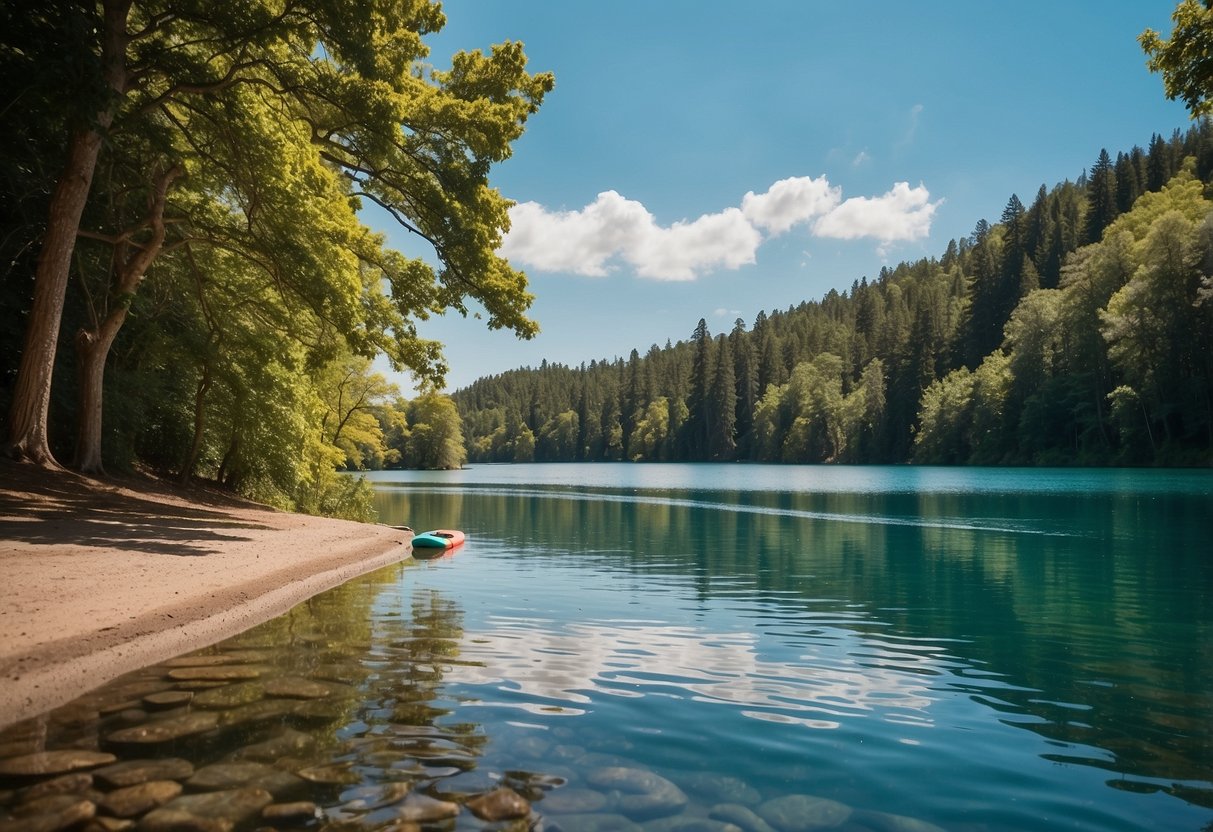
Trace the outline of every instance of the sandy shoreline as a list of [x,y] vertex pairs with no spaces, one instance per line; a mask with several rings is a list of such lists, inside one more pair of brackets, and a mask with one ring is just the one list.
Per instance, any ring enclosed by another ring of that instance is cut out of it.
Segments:
[[72,474],[47,475],[7,461],[0,461],[0,727],[60,705],[119,675],[231,636],[277,615],[314,594],[409,555],[408,534],[392,528],[274,511],[200,489],[187,491],[148,482],[99,481]]

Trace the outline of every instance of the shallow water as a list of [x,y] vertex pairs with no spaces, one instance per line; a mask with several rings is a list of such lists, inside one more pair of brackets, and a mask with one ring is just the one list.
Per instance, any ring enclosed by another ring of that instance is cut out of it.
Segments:
[[[254,760],[298,779],[277,783],[277,799],[312,799],[327,817],[310,828],[376,828],[421,794],[458,803],[506,783],[531,803],[531,813],[508,828],[710,829],[709,814],[744,829],[959,830],[1200,830],[1213,822],[1213,477],[1208,472],[991,470],[684,465],[488,466],[446,473],[385,472],[373,476],[383,522],[465,529],[470,542],[442,560],[401,564],[351,582],[202,655],[139,673],[0,738],[0,755],[72,745],[139,757],[183,757],[198,770],[225,759]],[[159,742],[134,741],[131,730],[201,715],[197,732]],[[225,686],[188,671],[200,660],[257,674]],[[141,698],[154,690],[194,690],[190,705],[155,712]],[[486,827],[466,806],[452,819],[427,821],[424,828]],[[306,779],[336,764],[341,785]]]

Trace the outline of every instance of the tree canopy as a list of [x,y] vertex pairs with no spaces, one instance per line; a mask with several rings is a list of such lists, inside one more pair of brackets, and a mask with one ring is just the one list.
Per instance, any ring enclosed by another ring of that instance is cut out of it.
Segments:
[[[330,364],[378,356],[436,386],[445,372],[439,345],[418,337],[415,321],[451,309],[466,314],[470,301],[483,308],[489,326],[533,336],[525,277],[497,254],[510,204],[487,180],[492,165],[503,160],[554,82],[548,73],[529,74],[521,43],[456,54],[446,70],[429,65],[425,38],[446,22],[439,5],[421,0],[255,0],[238,4],[164,0],[107,0],[47,9],[0,11],[0,68],[5,92],[0,168],[15,198],[3,204],[6,323],[25,331],[19,363],[3,367],[9,454],[50,465],[71,449],[79,468],[99,471],[104,459],[129,465],[143,439],[129,436],[124,410],[142,409],[172,423],[157,425],[158,443],[185,440],[183,447],[156,449],[156,458],[231,478],[253,423],[278,417],[254,405],[267,389],[295,417],[322,412]],[[371,203],[417,237],[419,256],[392,251],[359,213]],[[329,423],[315,441],[351,460],[348,432],[367,415],[355,410],[336,432]],[[107,406],[101,392],[122,388],[128,372],[165,399],[136,395]],[[80,371],[65,379],[63,348],[70,337]],[[205,449],[216,440],[228,450],[216,460]],[[62,427],[75,422],[75,442]],[[151,353],[131,355],[134,342]]]

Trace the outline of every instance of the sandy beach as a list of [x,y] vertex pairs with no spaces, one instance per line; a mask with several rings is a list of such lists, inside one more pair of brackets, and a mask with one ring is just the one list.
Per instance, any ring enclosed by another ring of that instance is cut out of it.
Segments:
[[151,480],[96,480],[70,473],[49,474],[0,459],[0,727],[53,708],[123,673],[223,639],[282,613],[300,601],[351,578],[410,556],[409,533],[386,527],[275,511],[201,488],[181,489]]

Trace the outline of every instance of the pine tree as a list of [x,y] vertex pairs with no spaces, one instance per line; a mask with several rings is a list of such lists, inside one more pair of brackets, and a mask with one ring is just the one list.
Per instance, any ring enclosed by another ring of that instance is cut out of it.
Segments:
[[1038,266],[1043,252],[1047,244],[1049,229],[1049,201],[1047,187],[1042,183],[1025,218],[1023,243],[1026,255]]
[[712,378],[712,341],[705,319],[701,318],[691,337],[694,354],[687,405],[688,415],[684,428],[685,434],[684,447],[687,459],[703,460],[708,452],[709,407]]
[[1116,194],[1116,205],[1118,213],[1124,213],[1130,210],[1140,193],[1140,187],[1134,163],[1131,155],[1122,152],[1118,154],[1115,166]]
[[730,346],[733,357],[736,386],[736,431],[738,448],[740,456],[746,456],[748,452],[750,433],[753,423],[753,412],[758,396],[758,379],[757,356],[753,339],[745,330],[745,322],[738,318],[730,335]]
[[1118,214],[1117,203],[1117,188],[1116,175],[1109,155],[1106,149],[1102,149],[1089,177],[1086,220],[1082,242],[1086,244],[1098,242],[1102,239],[1103,231]]
[[715,370],[710,393],[709,410],[709,458],[719,461],[732,460],[736,455],[736,407],[737,397],[733,355],[728,337],[722,334],[717,339]]

